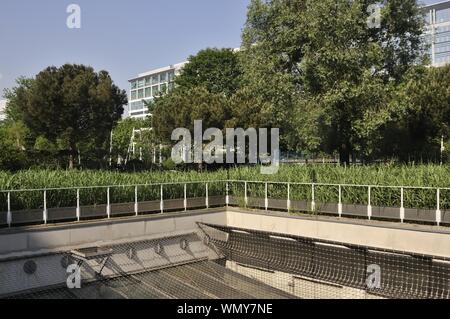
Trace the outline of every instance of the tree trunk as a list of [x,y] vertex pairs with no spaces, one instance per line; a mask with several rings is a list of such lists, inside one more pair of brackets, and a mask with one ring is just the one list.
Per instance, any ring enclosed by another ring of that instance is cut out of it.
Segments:
[[75,155],[77,154],[76,147],[73,143],[70,143],[70,147],[69,162],[69,170],[73,170],[74,168]]
[[350,164],[350,149],[347,143],[343,143],[345,144],[342,144],[340,149],[339,152],[340,164],[344,166],[346,166]]

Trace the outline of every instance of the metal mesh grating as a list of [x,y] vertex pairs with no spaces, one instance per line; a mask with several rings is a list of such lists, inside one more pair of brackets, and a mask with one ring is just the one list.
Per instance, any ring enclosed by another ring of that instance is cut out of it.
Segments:
[[[428,298],[445,299],[450,298],[450,261],[446,259],[370,248],[323,241],[307,238],[210,225],[199,224],[205,234],[205,241],[227,260],[227,267],[245,275],[302,298]],[[379,284],[371,286],[372,273],[368,270],[379,266]]]

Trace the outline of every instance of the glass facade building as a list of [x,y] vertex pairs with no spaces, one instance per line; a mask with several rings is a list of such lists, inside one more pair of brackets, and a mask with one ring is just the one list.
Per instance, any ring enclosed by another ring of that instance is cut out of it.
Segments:
[[139,74],[136,78],[129,80],[130,84],[129,101],[127,113],[128,117],[137,118],[143,118],[149,115],[147,104],[152,102],[155,97],[165,93],[173,87],[175,77],[186,63],[184,62],[174,65],[173,65]]
[[426,21],[426,25],[425,36],[426,40],[429,45],[429,54],[432,66],[441,66],[450,63],[450,1],[445,1],[423,7],[423,10]]

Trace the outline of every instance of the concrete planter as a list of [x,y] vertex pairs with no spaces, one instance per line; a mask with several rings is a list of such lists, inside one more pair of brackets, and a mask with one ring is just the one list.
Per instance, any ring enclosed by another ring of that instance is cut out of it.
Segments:
[[138,205],[138,212],[141,213],[151,213],[160,212],[160,201],[147,201],[143,202],[139,202]]
[[179,210],[184,210],[184,199],[173,199],[169,200],[164,200],[164,211]]
[[327,214],[338,215],[339,209],[338,204],[332,203],[316,203],[316,212]]
[[226,196],[220,195],[216,195],[218,196],[210,196],[208,200],[209,200],[209,207],[218,207],[225,206],[226,204]]
[[28,210],[14,211],[12,213],[12,224],[15,225],[30,224],[34,223],[43,222],[43,210],[41,209],[32,209]]
[[408,221],[415,221],[431,223],[436,223],[436,210],[416,209],[405,208],[405,220]]
[[116,204],[118,203],[111,204],[111,216],[117,216],[134,215],[135,213],[135,207],[134,202],[132,203],[124,203]]
[[198,208],[206,208],[206,197],[203,197],[199,198],[188,198],[187,201],[187,208],[191,209]]
[[[342,215],[345,216],[368,217],[367,210],[367,205],[355,204],[343,204],[342,207]],[[337,205],[336,206],[336,212],[338,212]]]
[[107,205],[96,205],[92,206],[82,206],[80,209],[80,217],[83,218],[106,218],[107,216]]
[[262,198],[249,197],[247,207],[257,208],[264,209],[265,209],[265,200],[266,199]]
[[7,212],[0,212],[0,227],[8,225],[7,224]]
[[288,210],[287,203],[287,199],[275,199],[269,198],[268,203],[269,209],[281,210],[285,211]]
[[387,219],[400,220],[400,208],[392,207],[385,207],[373,206],[372,209],[372,217],[375,219]]
[[66,207],[62,208],[49,208],[47,217],[49,222],[59,222],[66,221],[75,220],[77,219],[76,214],[76,207]]
[[291,210],[299,212],[306,212],[311,211],[311,203],[307,201],[293,200],[291,200]]

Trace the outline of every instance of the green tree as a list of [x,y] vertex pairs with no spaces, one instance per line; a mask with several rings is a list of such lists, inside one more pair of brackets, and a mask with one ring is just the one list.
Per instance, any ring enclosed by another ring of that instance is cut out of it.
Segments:
[[229,97],[236,92],[240,85],[242,71],[239,62],[238,54],[231,49],[223,49],[210,48],[199,51],[195,56],[188,57],[189,63],[184,66],[180,75],[175,79],[176,85],[184,89],[189,89],[200,86],[205,87],[210,93],[222,93]]
[[62,147],[69,157],[69,168],[73,168],[75,156],[79,153],[82,148],[91,150],[102,149],[102,153],[106,153],[110,133],[123,113],[123,105],[127,103],[126,92],[116,87],[107,71],[94,72],[93,68],[81,65],[74,65],[66,64],[59,68],[49,67],[41,72],[32,80],[19,80],[19,86],[8,92],[6,96],[12,100],[10,112],[16,117],[21,119],[35,136],[41,136],[54,144],[58,143]]
[[348,162],[351,153],[358,152],[363,155],[371,153],[380,128],[389,118],[393,111],[389,102],[393,90],[402,80],[405,73],[422,58],[423,50],[421,39],[423,21],[416,0],[402,0],[382,1],[381,20],[379,27],[370,27],[368,6],[380,2],[373,0],[348,1],[344,0],[275,0],[269,1],[253,0],[250,5],[246,24],[243,33],[243,47],[244,85],[249,86],[251,91],[260,94],[265,104],[262,110],[273,116],[270,124],[283,128],[284,143],[292,148],[305,148],[312,151],[325,150],[329,152],[338,151],[342,162]]
[[435,160],[439,158],[442,137],[448,140],[450,136],[450,65],[437,68],[418,67],[411,70],[406,77],[395,96],[393,103],[397,111],[384,126],[382,143],[380,145],[380,153],[405,161],[410,160]]
[[170,144],[172,131],[177,128],[186,128],[190,130],[193,136],[194,120],[202,120],[204,129],[213,127],[221,129],[225,129],[225,124],[230,117],[229,110],[229,101],[223,94],[213,93],[202,87],[194,87],[190,89],[183,89],[179,88],[162,98],[156,99],[154,104],[153,125],[156,133],[161,142]]

